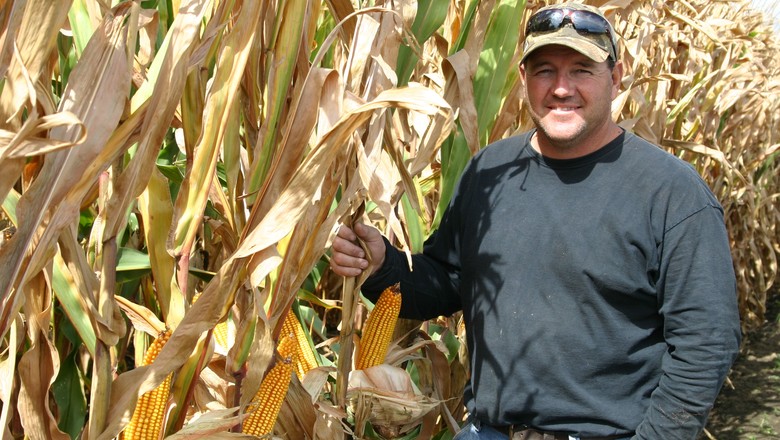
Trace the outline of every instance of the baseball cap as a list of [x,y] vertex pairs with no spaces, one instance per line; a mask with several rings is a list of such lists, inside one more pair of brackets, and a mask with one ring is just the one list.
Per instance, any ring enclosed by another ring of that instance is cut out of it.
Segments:
[[533,51],[547,45],[560,45],[569,47],[598,62],[602,62],[610,58],[617,61],[617,46],[615,34],[613,27],[599,9],[589,5],[570,3],[547,6],[542,8],[530,17],[526,29],[526,36],[523,48],[523,55],[520,61],[521,65]]

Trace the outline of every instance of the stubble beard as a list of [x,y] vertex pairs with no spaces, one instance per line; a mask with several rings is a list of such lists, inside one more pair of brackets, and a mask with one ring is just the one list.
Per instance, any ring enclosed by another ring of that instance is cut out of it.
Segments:
[[[570,128],[565,135],[561,133],[557,133],[554,126],[555,121],[545,121],[537,115],[532,114],[531,118],[537,130],[537,142],[542,142],[556,149],[563,150],[570,150],[580,145],[583,138],[587,131],[587,124],[583,121],[579,121]],[[569,126],[571,123],[567,123]],[[540,135],[542,139],[539,139]]]

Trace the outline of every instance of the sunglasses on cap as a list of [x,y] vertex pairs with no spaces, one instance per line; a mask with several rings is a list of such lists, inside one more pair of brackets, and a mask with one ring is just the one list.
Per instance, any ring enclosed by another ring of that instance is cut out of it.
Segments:
[[[617,59],[617,52],[614,34],[610,23],[602,16],[596,13],[586,10],[561,8],[559,9],[547,9],[539,11],[530,18],[526,28],[526,35],[553,32],[559,30],[569,24],[581,35],[586,37],[591,36],[599,36],[604,35],[608,37],[610,44],[610,48],[602,48],[609,52],[611,58],[616,61]],[[598,41],[594,40],[598,45]]]

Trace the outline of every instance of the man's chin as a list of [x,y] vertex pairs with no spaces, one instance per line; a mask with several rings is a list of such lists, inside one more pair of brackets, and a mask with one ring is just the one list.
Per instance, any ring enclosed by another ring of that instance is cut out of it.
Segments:
[[578,137],[579,133],[578,131],[569,131],[557,129],[551,130],[542,130],[545,136],[549,142],[555,145],[569,145],[574,143]]

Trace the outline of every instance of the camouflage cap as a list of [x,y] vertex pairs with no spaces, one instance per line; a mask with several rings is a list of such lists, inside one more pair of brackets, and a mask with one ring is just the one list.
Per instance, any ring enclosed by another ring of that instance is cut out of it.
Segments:
[[569,22],[561,25],[554,30],[546,32],[528,32],[523,47],[523,55],[520,61],[521,65],[532,52],[544,46],[551,45],[562,45],[573,49],[597,62],[602,62],[610,58],[617,61],[615,32],[612,26],[600,10],[589,5],[570,3],[547,6],[537,11],[534,15],[550,10],[561,10],[572,11],[583,10],[596,14],[603,19],[607,27],[607,33],[586,33],[576,30],[576,23]]

